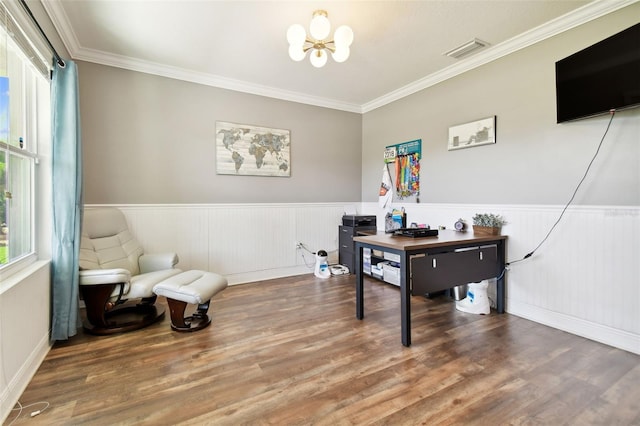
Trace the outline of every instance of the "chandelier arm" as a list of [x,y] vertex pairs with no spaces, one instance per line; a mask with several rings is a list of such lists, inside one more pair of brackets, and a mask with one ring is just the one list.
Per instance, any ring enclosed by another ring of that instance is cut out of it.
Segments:
[[307,39],[304,43],[311,43],[310,45],[304,46],[303,47],[303,52],[305,53],[310,50],[314,48],[318,50],[322,50],[324,49],[328,50],[332,53],[335,53],[336,49],[334,41],[332,40],[326,42],[322,41],[311,41]]

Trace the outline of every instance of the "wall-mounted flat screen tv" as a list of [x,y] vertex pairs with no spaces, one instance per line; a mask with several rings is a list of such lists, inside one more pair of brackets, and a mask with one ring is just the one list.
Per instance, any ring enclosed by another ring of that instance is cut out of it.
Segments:
[[556,91],[557,123],[608,113],[612,109],[618,110],[640,105],[640,23],[631,27],[561,60],[556,63]]

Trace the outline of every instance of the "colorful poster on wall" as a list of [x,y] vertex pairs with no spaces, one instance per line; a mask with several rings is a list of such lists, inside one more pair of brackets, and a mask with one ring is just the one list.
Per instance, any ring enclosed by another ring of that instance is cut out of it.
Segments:
[[398,199],[406,199],[411,197],[415,197],[415,201],[419,203],[420,181],[421,139],[411,141],[385,147],[384,158],[386,166],[390,173],[394,197]]
[[390,163],[395,162],[396,157],[411,154],[418,154],[419,159],[421,155],[421,139],[411,141],[387,146],[384,153],[384,159],[386,163]]

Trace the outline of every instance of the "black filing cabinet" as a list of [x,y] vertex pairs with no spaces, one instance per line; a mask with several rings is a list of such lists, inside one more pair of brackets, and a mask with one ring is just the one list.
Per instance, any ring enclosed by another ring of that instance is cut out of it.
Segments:
[[376,225],[375,216],[343,216],[343,225],[339,225],[339,263],[348,267],[350,272],[354,274],[355,268],[355,244],[352,238],[360,233],[370,232],[375,233],[376,231]]

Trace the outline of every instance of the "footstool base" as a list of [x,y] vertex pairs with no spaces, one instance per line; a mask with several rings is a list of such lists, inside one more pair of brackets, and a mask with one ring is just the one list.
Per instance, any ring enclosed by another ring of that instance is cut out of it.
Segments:
[[186,317],[184,315],[188,303],[178,300],[167,298],[171,316],[171,328],[176,331],[185,331],[190,332],[202,329],[210,325],[211,320],[207,313],[209,307],[209,303],[198,305],[197,311],[193,315]]
[[[210,325],[211,320],[207,314],[211,298],[216,294],[226,288],[228,284],[227,279],[217,273],[195,270],[190,270],[171,277],[155,285],[153,290],[155,294],[166,297],[170,311],[172,329],[176,331],[189,332],[200,330]],[[198,304],[197,310],[191,316],[185,317],[185,311],[188,304]]]

